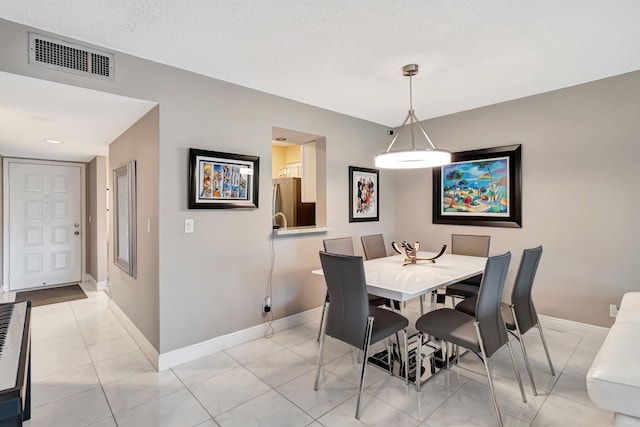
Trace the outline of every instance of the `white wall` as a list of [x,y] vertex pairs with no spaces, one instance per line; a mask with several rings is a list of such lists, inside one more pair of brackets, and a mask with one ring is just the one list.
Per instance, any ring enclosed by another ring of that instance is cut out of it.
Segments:
[[395,235],[398,240],[417,240],[434,250],[450,242],[450,233],[488,234],[492,236],[491,251],[494,255],[509,250],[513,253],[506,293],[508,297],[523,248],[543,245],[544,250],[534,288],[534,297],[538,311],[551,316],[604,326],[610,325],[609,304],[618,304],[624,292],[640,290],[640,244],[637,218],[640,207],[640,199],[636,193],[638,163],[640,159],[640,71],[569,88],[426,121],[424,126],[438,147],[459,151],[522,143],[522,229],[437,225],[432,224],[432,180],[430,171],[398,172],[395,179],[396,201]]

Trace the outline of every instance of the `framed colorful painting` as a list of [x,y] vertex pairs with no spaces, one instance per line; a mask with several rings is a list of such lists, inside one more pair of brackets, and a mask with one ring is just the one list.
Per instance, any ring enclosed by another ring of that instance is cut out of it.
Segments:
[[452,153],[452,163],[433,169],[433,224],[449,224],[521,228],[521,144]]
[[194,209],[258,208],[258,197],[259,157],[194,149],[189,149],[189,195],[188,208]]
[[379,171],[375,169],[364,168],[349,166],[349,222],[379,221]]

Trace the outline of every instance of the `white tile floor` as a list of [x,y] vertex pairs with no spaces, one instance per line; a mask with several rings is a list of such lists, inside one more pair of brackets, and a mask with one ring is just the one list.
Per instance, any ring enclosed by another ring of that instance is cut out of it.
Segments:
[[[313,392],[318,322],[301,325],[276,334],[273,338],[256,340],[159,373],[155,371],[108,307],[108,295],[84,286],[88,299],[39,307],[32,309],[32,419],[24,425],[28,427],[195,426],[339,426],[348,425],[413,426],[492,426],[496,424],[483,368],[474,355],[463,355],[460,365],[426,383],[420,393],[371,365],[368,369],[362,415],[359,421],[354,418],[358,378],[354,352],[341,343],[329,339],[319,391]],[[514,346],[528,399],[527,404],[521,401],[506,348],[495,356],[491,365],[502,415],[507,426],[613,426],[613,414],[595,407],[590,401],[585,388],[585,374],[605,335],[578,328],[547,329],[546,334],[557,373],[557,377],[551,377],[537,330],[532,330],[525,338],[539,395],[532,395],[518,344]],[[405,312],[410,317],[418,311],[411,305]]]

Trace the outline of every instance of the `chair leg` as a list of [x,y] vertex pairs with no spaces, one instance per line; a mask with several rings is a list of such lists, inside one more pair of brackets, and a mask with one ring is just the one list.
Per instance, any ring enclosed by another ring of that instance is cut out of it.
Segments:
[[322,330],[324,323],[324,319],[327,306],[328,305],[327,298],[325,298],[325,303],[324,301],[321,318],[321,323],[319,329],[317,338],[317,342],[321,341],[320,340]]
[[415,387],[416,391],[420,391],[421,382],[420,379],[420,374],[422,370],[422,362],[421,357],[423,341],[423,334],[419,331],[418,336],[416,351],[416,368]]
[[448,371],[449,367],[449,359],[447,349],[447,342],[443,340],[441,342],[441,350],[443,361],[443,365]]
[[485,352],[484,345],[479,329],[478,323],[476,322],[474,323],[477,335],[480,343],[481,355],[482,360],[484,365],[487,376],[491,394],[493,404],[495,409],[499,427],[503,427],[503,423],[501,415],[498,407],[492,378],[491,373],[489,368],[488,359]]
[[492,400],[498,421],[498,426],[503,427],[503,423],[502,419],[501,414],[498,407],[492,378],[490,370],[488,363],[488,360],[483,350],[482,353],[482,358],[485,368],[488,379],[488,383],[489,383]]
[[519,341],[524,358],[526,367],[530,380],[533,393],[534,396],[537,396],[537,392],[532,373],[529,360],[526,351],[523,339],[517,319],[514,306],[510,305],[515,324],[517,336],[517,340]]
[[[320,341],[320,347],[318,353],[317,368],[315,380],[314,385],[314,390],[317,391],[318,387],[320,372],[322,362],[326,336],[325,332],[326,324],[324,321],[325,312],[323,309],[323,315],[321,320]],[[329,303],[325,302],[325,306],[329,306]]]
[[405,370],[404,368],[405,376],[405,384],[409,386],[408,374],[409,368],[408,347],[407,333],[406,329],[403,330],[404,358],[404,364]]
[[537,326],[540,333],[540,334],[544,348],[551,372],[552,376],[555,376],[555,372],[551,359],[549,351],[547,345],[540,322],[538,318]]
[[507,346],[508,346],[512,361],[517,381],[520,389],[523,402],[527,402],[526,397],[521,379],[519,371],[518,371],[515,359],[510,341],[507,340]]
[[[398,358],[400,358],[400,353],[401,348],[399,336],[397,332],[396,331],[395,335],[398,348]],[[390,375],[393,375],[392,364],[393,361],[391,357],[389,357],[389,371]],[[399,362],[399,370],[403,369],[402,368],[402,360],[400,359]],[[390,348],[393,349],[393,347]],[[406,336],[406,331],[405,334]]]
[[454,350],[456,359],[455,364],[457,366],[459,366],[459,357],[460,353],[459,346],[458,344],[455,344]]
[[369,316],[368,320],[365,338],[365,344],[364,351],[363,360],[360,377],[359,389],[356,410],[355,418],[358,419],[360,418],[360,412],[362,396],[365,378],[365,374],[369,349],[371,338],[372,331],[374,318]]

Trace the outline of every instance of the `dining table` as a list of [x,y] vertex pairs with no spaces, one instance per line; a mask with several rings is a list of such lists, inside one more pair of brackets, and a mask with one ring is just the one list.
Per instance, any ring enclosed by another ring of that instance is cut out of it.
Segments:
[[[445,254],[432,261],[418,261],[414,264],[404,264],[404,256],[396,255],[363,261],[367,288],[369,294],[404,302],[429,293],[440,288],[483,273],[487,258],[453,254]],[[434,252],[421,251],[417,253],[419,258],[432,258],[438,254]],[[322,269],[312,270],[312,274],[323,275]]]
[[[414,263],[406,263],[406,259],[401,255],[395,255],[363,261],[366,282],[368,293],[393,300],[403,302],[418,298],[420,302],[420,314],[424,314],[423,295],[431,294],[431,310],[435,309],[436,305],[435,291],[443,287],[483,273],[487,258],[445,253],[433,261],[425,260],[419,260]],[[428,340],[422,350],[424,356],[428,353],[433,354],[427,367],[423,366],[418,370],[415,365],[416,340],[412,340],[409,345],[409,360],[405,363],[396,357],[392,371],[399,376],[403,376],[403,369],[410,369],[410,378],[414,381],[426,381],[443,368],[445,362],[437,357],[441,354],[437,342]],[[370,357],[369,361],[385,370],[389,369],[386,350]],[[419,251],[416,257],[428,259],[437,256],[437,252]],[[312,270],[312,274],[323,275],[322,269]]]

